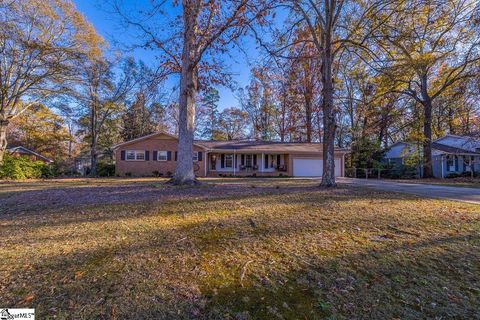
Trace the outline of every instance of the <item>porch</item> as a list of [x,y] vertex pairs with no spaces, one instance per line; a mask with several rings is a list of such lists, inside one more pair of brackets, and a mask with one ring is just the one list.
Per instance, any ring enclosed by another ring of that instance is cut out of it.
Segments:
[[206,162],[207,168],[207,176],[218,176],[222,175],[243,176],[278,176],[282,175],[286,176],[290,175],[288,166],[289,156],[288,154],[261,153],[250,153],[246,152],[238,153],[235,151],[232,152],[218,153],[208,153],[207,156],[208,161]]

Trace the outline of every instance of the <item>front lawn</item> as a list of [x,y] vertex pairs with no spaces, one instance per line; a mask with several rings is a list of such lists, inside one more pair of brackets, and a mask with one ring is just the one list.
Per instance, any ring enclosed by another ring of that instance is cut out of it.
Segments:
[[334,190],[325,190],[317,187],[319,181],[286,179],[208,179],[198,188],[169,186],[159,179],[75,179],[69,180],[0,183],[0,307],[35,307],[37,318],[112,319],[347,319],[357,318],[380,319],[458,318],[469,319],[480,318],[480,206],[342,186]]

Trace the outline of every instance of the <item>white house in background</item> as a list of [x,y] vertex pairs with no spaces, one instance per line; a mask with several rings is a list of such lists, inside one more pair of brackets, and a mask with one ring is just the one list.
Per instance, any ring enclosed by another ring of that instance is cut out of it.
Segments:
[[[435,177],[442,178],[446,177],[450,174],[458,174],[474,172],[480,173],[480,139],[466,136],[447,135],[432,142],[432,158],[433,174]],[[391,146],[384,156],[385,160],[396,168],[400,169],[405,163],[405,158],[413,155],[413,153],[418,152],[418,146],[414,144],[406,142],[397,142]]]

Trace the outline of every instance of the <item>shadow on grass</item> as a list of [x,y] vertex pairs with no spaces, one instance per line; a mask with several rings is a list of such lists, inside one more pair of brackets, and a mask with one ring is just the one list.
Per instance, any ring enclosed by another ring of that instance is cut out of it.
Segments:
[[[402,202],[407,205],[412,197],[351,189],[326,192],[318,189],[304,192],[247,195],[214,199],[201,199],[182,203],[173,201],[160,208],[150,208],[145,204],[144,211],[132,212],[134,206],[115,206],[106,215],[89,217],[95,228],[75,235],[76,224],[84,221],[82,216],[47,219],[37,224],[28,224],[28,219],[13,228],[8,225],[1,229],[9,235],[0,250],[5,250],[2,260],[6,267],[0,269],[2,294],[1,303],[10,306],[36,306],[39,317],[78,318],[188,319],[197,318],[282,318],[290,319],[323,317],[348,318],[475,318],[479,303],[480,249],[478,233],[465,231],[477,227],[468,221],[460,221],[449,229],[447,220],[442,229],[429,230],[413,216],[401,217],[408,226],[416,226],[422,237],[406,234],[390,237],[386,220],[396,220],[395,211],[378,218],[381,208],[376,207],[369,213],[337,212],[335,207],[344,203],[354,206],[363,201]],[[40,225],[61,230],[58,236],[38,235]],[[162,218],[172,219],[179,224],[160,225]],[[55,247],[75,243],[67,253]],[[460,230],[456,236],[447,235],[454,226]],[[370,236],[379,236],[380,242],[374,242]],[[78,243],[83,239],[89,244],[82,247]],[[111,223],[111,229],[104,229],[104,223]],[[120,225],[120,219],[127,224],[125,228]],[[355,229],[361,227],[358,237]]]

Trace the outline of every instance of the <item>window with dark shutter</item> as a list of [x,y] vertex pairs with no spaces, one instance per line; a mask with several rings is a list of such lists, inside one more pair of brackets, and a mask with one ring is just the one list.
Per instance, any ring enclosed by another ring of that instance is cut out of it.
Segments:
[[175,161],[177,161],[178,157],[178,153],[179,152],[175,151]]
[[167,151],[167,161],[171,161],[171,151]]
[[203,157],[202,152],[199,151],[198,154],[198,161],[202,161]]
[[125,150],[121,150],[121,160],[123,160],[124,162],[125,158]]
[[243,153],[241,156],[241,165],[244,166],[245,164],[245,156]]
[[256,166],[257,164],[257,156],[255,153],[253,156],[253,165]]
[[264,166],[265,169],[268,169],[269,166],[268,161],[269,156],[267,155],[265,155]]
[[280,159],[280,155],[277,155],[277,167],[281,166],[280,165],[280,161],[281,163]]
[[221,168],[224,168],[225,166],[225,154],[221,154]]
[[153,161],[157,161],[157,152],[159,151],[154,150],[153,153]]
[[145,160],[148,161],[149,161],[149,152],[147,149],[145,152]]

